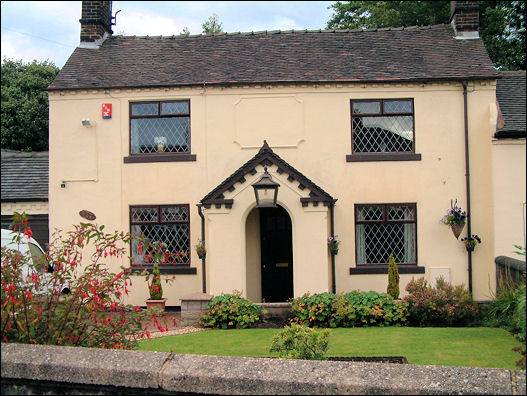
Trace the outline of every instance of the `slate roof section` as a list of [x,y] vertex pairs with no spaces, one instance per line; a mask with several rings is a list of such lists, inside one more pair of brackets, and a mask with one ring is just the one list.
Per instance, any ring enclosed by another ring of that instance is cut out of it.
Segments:
[[242,183],[246,182],[245,176],[248,174],[254,175],[256,172],[255,168],[259,165],[267,166],[276,165],[278,174],[286,173],[290,182],[297,180],[299,183],[298,188],[302,190],[307,187],[310,191],[309,196],[300,198],[302,206],[307,206],[311,201],[316,207],[321,201],[324,206],[328,206],[337,201],[330,195],[300,172],[290,165],[279,156],[269,147],[268,143],[264,139],[264,143],[256,155],[250,159],[209,193],[200,201],[207,209],[213,204],[219,208],[223,204],[228,208],[232,208],[233,199],[225,199],[224,193],[228,190],[233,192],[235,183]]
[[48,201],[49,160],[49,156],[48,152],[22,152],[11,150],[1,150],[1,202],[28,201]]
[[526,71],[500,71],[502,78],[498,81],[496,89],[496,95],[504,121],[504,126],[495,133],[496,138],[526,138]]
[[48,90],[69,89],[155,87],[198,85],[216,85],[264,83],[294,83],[435,81],[469,79],[494,78],[498,77],[481,39],[455,39],[453,28],[449,25],[435,25],[424,27],[392,28],[364,30],[263,32],[211,35],[159,37],[113,36],[105,40],[100,49],[76,48]]

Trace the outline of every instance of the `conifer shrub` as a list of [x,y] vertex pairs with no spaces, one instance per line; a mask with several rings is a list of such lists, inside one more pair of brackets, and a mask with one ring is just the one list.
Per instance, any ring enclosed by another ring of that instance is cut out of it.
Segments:
[[390,254],[389,260],[388,281],[387,293],[395,299],[398,299],[400,293],[399,284],[400,277],[399,274],[397,264],[395,261],[393,254]]
[[327,360],[325,355],[328,349],[330,333],[330,329],[317,330],[294,323],[289,326],[285,326],[283,330],[273,336],[270,352],[278,352],[280,358],[314,360]]
[[153,271],[153,275],[152,282],[150,286],[150,299],[155,300],[159,300],[163,297],[163,292],[161,282],[161,278],[160,273],[157,262],[154,263]]

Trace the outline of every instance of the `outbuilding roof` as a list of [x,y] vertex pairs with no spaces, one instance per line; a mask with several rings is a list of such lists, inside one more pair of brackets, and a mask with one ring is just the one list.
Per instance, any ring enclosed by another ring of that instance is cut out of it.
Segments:
[[526,71],[500,71],[502,78],[498,81],[496,89],[496,95],[504,121],[504,126],[496,131],[495,137],[500,138],[515,138],[526,137]]
[[48,152],[23,152],[11,150],[1,150],[1,202],[26,201],[48,201],[49,156]]
[[150,87],[163,86],[296,83],[364,82],[395,82],[481,79],[498,77],[481,39],[457,39],[451,25],[434,25],[436,26],[358,30],[324,31],[284,31],[211,35],[158,37],[112,36],[106,39],[99,49],[77,47],[48,89],[73,89]]

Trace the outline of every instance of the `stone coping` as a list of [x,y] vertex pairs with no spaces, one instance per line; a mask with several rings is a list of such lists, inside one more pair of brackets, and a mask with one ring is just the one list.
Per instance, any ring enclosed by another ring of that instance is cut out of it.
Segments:
[[381,363],[318,361],[175,354],[160,352],[107,350],[103,349],[2,343],[1,350],[1,379],[18,380],[56,381],[64,383],[124,387],[154,391],[211,394],[525,394],[525,371],[464,367],[412,365]]
[[292,305],[292,303],[284,302],[275,302],[271,303],[256,303],[254,304],[263,308],[287,308],[291,309]]

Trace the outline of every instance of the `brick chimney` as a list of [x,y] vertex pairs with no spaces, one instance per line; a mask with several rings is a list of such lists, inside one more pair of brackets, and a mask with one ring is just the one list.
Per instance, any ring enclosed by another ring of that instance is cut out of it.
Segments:
[[81,28],[80,36],[81,46],[85,47],[98,48],[106,38],[113,33],[111,28],[112,24],[112,1],[82,1],[82,16],[80,20]]
[[456,38],[463,39],[478,38],[479,36],[478,30],[479,26],[479,8],[478,1],[451,1],[451,14],[450,21],[456,34]]

